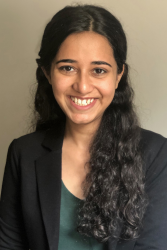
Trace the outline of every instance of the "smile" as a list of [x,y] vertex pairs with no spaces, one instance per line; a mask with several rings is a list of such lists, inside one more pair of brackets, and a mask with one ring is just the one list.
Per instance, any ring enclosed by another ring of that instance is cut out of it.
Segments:
[[71,99],[76,105],[81,106],[86,106],[93,102],[95,100],[93,99],[82,99],[82,100],[78,98],[70,96]]

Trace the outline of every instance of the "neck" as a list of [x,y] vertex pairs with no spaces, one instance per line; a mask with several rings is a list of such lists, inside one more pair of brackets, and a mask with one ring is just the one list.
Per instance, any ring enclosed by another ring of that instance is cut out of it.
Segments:
[[100,122],[100,120],[97,121],[92,123],[86,124],[76,124],[67,118],[66,120],[65,135],[65,139],[72,142],[72,143],[76,145],[78,149],[85,150],[87,151],[92,140],[99,126]]

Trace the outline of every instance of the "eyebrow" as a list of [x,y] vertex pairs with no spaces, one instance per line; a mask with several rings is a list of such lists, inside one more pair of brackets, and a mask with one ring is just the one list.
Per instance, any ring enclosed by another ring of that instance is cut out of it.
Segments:
[[[94,61],[92,62],[91,63],[91,64],[96,65],[107,65],[111,67],[112,67],[110,64],[104,61]],[[77,61],[76,60],[68,59],[63,59],[58,61],[57,60],[56,64],[63,62],[68,63],[77,63]]]

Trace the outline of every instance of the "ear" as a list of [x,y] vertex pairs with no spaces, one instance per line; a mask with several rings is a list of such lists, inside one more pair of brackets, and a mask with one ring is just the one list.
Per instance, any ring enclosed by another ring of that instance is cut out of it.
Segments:
[[50,76],[46,70],[45,71],[44,67],[41,67],[42,70],[49,83],[51,84],[51,80]]
[[116,88],[114,89],[117,89],[120,81],[123,75],[125,67],[123,63],[123,68],[121,73],[117,74]]

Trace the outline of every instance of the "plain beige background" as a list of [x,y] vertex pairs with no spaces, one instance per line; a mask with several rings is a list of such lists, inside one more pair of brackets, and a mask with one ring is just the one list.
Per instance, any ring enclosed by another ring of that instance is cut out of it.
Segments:
[[[36,67],[35,60],[37,56],[44,27],[53,15],[67,4],[75,3],[69,0],[58,1],[54,0],[0,0],[0,77],[1,81],[0,96],[0,115],[1,119],[0,128],[0,150],[1,154],[0,161],[0,188],[2,181],[6,158],[7,150],[9,145],[13,139],[27,133],[30,125],[31,115],[32,97],[31,93],[36,85],[35,75]],[[131,67],[130,74],[132,83],[136,94],[135,101],[141,121],[142,127],[160,133],[167,138],[167,80],[166,80],[167,66],[167,0],[97,0],[95,1],[84,1],[76,3],[87,3],[96,4],[103,6],[113,13],[121,22],[126,33],[128,42],[128,62]]]

